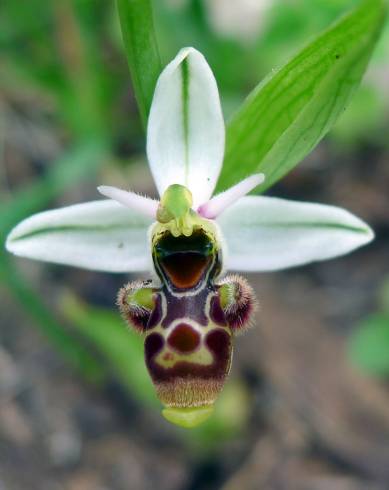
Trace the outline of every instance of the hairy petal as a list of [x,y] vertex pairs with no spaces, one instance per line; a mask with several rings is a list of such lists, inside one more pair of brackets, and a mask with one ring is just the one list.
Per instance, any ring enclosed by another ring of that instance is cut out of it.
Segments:
[[240,198],[247,194],[265,180],[265,175],[260,173],[252,175],[242,180],[242,181],[223,192],[217,195],[202,205],[198,209],[198,213],[202,216],[209,219],[213,219],[223,212],[226,208],[230,206]]
[[228,248],[227,269],[250,271],[266,271],[277,270],[332,258],[345,254],[371,241],[374,235],[370,227],[357,217],[346,210],[333,206],[292,201],[268,197],[248,196],[242,198],[225,211],[217,220],[222,230]]
[[166,66],[158,80],[149,116],[147,135],[147,152],[152,173],[161,196],[170,184],[180,184],[189,188],[192,193],[195,207],[207,201],[211,196],[221,169],[224,151],[224,122],[216,82],[211,70],[202,54],[193,48],[183,48],[174,60]]
[[128,191],[123,190],[112,186],[108,186],[102,185],[97,188],[100,193],[105,196],[116,201],[124,206],[142,214],[150,217],[155,220],[159,202],[153,199]]
[[75,205],[36,214],[24,220],[13,229],[7,237],[6,248],[16,255],[44,261],[75,266],[93,270],[115,272],[145,271],[150,269],[150,252],[147,237],[147,230],[153,220],[137,212],[125,208],[113,200],[101,200]]

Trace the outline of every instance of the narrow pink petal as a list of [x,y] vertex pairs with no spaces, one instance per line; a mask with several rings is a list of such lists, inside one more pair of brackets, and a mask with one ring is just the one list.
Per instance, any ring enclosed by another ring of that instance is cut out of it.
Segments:
[[106,186],[104,185],[97,188],[99,192],[103,195],[116,201],[124,206],[129,208],[142,214],[154,218],[156,218],[157,209],[159,204],[159,202],[153,199],[131,192],[127,191],[111,186]]
[[237,184],[231,187],[225,191],[217,195],[199,207],[197,211],[202,216],[209,219],[213,219],[215,218],[236,201],[243,196],[247,194],[265,180],[264,174],[260,173],[258,174],[254,174],[246,178]]

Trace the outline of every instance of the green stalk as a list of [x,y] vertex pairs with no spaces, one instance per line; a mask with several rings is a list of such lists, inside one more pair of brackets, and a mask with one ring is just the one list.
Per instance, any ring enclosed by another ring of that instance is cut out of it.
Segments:
[[134,92],[143,124],[145,128],[152,100],[157,79],[162,69],[160,57],[154,28],[152,6],[150,0],[117,0],[117,4],[125,49],[132,79]]

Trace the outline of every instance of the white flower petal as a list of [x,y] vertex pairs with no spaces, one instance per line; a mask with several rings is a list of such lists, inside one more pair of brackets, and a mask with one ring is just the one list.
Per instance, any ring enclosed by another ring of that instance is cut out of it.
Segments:
[[249,176],[225,191],[217,195],[204,204],[199,207],[197,211],[202,216],[209,219],[213,219],[222,213],[227,208],[230,206],[240,198],[247,194],[265,180],[264,174],[260,173]]
[[156,219],[156,215],[159,203],[155,200],[138,194],[120,189],[112,186],[108,186],[102,185],[97,188],[100,193],[106,197],[110,198],[116,201],[124,206],[129,208],[146,216]]
[[211,196],[221,169],[224,152],[224,124],[216,82],[211,70],[202,54],[193,48],[185,48],[180,51],[176,57],[163,71],[158,80],[149,116],[147,136],[147,152],[151,170],[161,196],[169,185],[177,183],[188,187],[192,193],[195,208],[208,200]]
[[332,206],[291,201],[268,197],[248,196],[242,198],[225,211],[217,220],[222,230],[228,248],[227,269],[250,271],[269,271],[287,268],[315,261],[319,261],[343,255],[371,241],[374,235],[368,225],[346,210]]
[[17,255],[44,261],[75,266],[93,270],[116,272],[145,271],[150,269],[150,251],[147,235],[147,230],[153,220],[133,211],[129,210],[112,200],[104,200],[80,204],[44,212],[36,214],[24,220],[13,229],[7,238],[6,247],[9,251]]

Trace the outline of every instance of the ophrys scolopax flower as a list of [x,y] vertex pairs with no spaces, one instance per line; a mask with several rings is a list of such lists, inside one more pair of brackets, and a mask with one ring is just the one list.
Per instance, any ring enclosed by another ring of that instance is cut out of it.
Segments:
[[103,186],[98,188],[109,200],[91,202],[36,214],[14,227],[7,240],[7,249],[17,255],[108,272],[150,272],[154,277],[149,281],[135,281],[124,286],[118,296],[118,304],[125,320],[145,336],[145,360],[160,399],[165,406],[164,414],[170,421],[185,426],[195,426],[209,415],[230,369],[234,335],[248,327],[256,302],[253,291],[245,279],[236,275],[224,276],[224,270],[270,271],[334,257],[347,253],[371,240],[374,234],[365,223],[345,210],[331,206],[246,195],[266,178],[261,174],[252,175],[219,195],[212,196],[222,165],[224,148],[224,125],[216,82],[203,56],[193,48],[185,48],[163,71],[158,81],[148,121],[147,152],[150,166],[160,197],[158,201],[113,187]]

